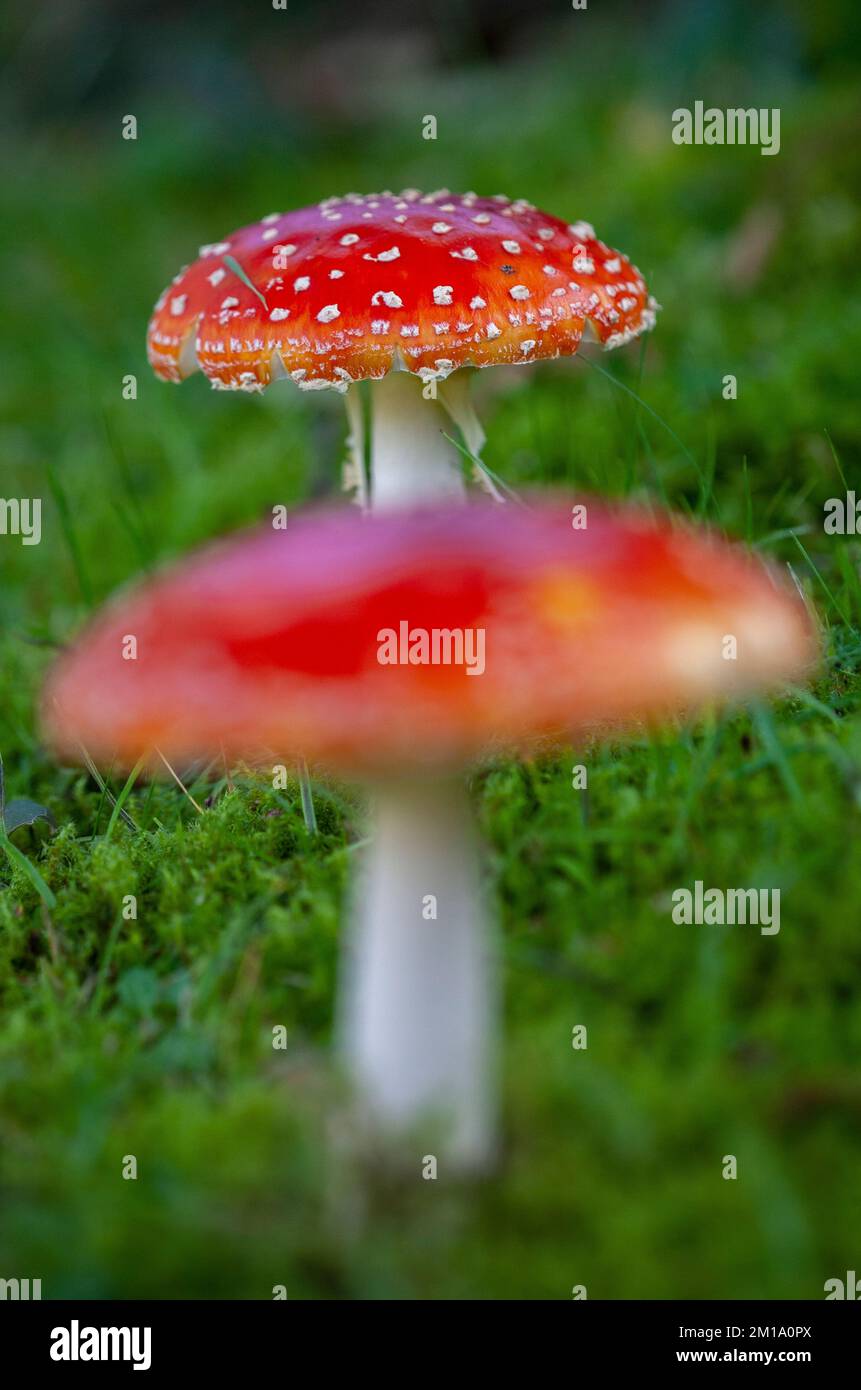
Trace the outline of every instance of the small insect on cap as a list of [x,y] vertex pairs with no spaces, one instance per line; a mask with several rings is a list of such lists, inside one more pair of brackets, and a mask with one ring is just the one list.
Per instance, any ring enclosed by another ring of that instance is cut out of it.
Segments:
[[224,752],[264,765],[298,753],[341,768],[370,771],[421,765],[458,765],[491,744],[527,747],[535,738],[568,740],[590,729],[610,729],[773,684],[800,673],[816,654],[813,627],[803,601],[760,562],[719,539],[634,512],[586,504],[587,529],[572,526],[571,503],[532,499],[528,508],[475,502],[363,517],[349,510],[311,511],[292,520],[285,530],[261,529],[216,545],[111,602],[59,661],[48,682],[43,715],[49,738],[60,750],[78,759],[82,743],[92,757],[131,764],[155,748],[177,761]]
[[200,250],[200,258],[180,273],[157,302],[148,330],[148,357],[157,375],[177,382],[199,368],[220,388],[259,390],[286,373],[304,389],[327,387],[345,390],[351,381],[382,377],[396,365],[422,376],[443,379],[458,367],[521,363],[575,353],[588,325],[606,347],[618,346],[654,325],[656,307],[637,268],[598,239],[588,222],[566,223],[523,200],[407,190],[401,194],[349,195],[293,212],[272,215]]

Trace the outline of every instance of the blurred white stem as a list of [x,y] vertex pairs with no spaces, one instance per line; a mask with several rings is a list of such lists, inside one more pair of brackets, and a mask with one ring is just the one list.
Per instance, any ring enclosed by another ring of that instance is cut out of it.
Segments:
[[374,509],[448,499],[463,499],[465,494],[460,453],[443,435],[451,430],[451,421],[436,399],[424,399],[422,379],[403,371],[393,370],[372,385],[371,505]]
[[354,894],[341,1006],[341,1042],[347,1066],[371,1120],[389,1132],[411,1132],[419,1141],[417,1159],[429,1153],[458,1167],[479,1168],[492,1157],[495,1127],[492,1076],[496,1029],[495,973],[491,935],[480,883],[477,846],[465,789],[459,781],[418,781],[381,784],[376,793],[375,835]]

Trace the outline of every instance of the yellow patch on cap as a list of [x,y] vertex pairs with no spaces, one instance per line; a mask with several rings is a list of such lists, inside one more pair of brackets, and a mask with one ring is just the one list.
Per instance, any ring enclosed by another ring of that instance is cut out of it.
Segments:
[[535,586],[535,600],[534,609],[536,616],[553,626],[562,628],[579,627],[596,617],[599,611],[598,588],[590,581],[561,569],[544,574]]

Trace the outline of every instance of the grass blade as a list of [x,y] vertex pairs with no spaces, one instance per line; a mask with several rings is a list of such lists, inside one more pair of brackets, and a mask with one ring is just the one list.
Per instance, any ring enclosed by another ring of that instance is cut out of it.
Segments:
[[48,461],[46,468],[49,485],[58,513],[63,534],[71,556],[81,594],[88,608],[93,607],[93,592],[73,526],[68,502],[52,464]]
[[122,813],[123,807],[140,773],[145,761],[145,757],[141,757],[135,765],[129,775],[126,782],[114,804],[104,836],[106,841],[110,841],[117,822]]
[[204,814],[204,809],[195,799],[165,756],[157,747],[155,750],[176,783],[201,816]]
[[671,427],[656,411],[643,400],[639,394],[611,373],[586,356],[577,355],[573,360],[579,362],[583,362],[634,399],[642,410],[646,411],[670,436],[682,452],[684,456],[696,470],[701,487],[704,483],[703,473],[696,458]]
[[[87,770],[96,782],[99,787],[103,797],[108,799],[113,807],[116,800],[83,744],[79,744]],[[120,813],[124,821],[132,830],[137,831],[139,827],[128,813],[123,808]],[[101,803],[96,820],[96,827],[101,813]]]
[[842,621],[848,627],[852,626],[849,618],[844,612],[834,595],[807,551],[796,534],[793,538],[808,565],[830,600]]
[[298,773],[301,803],[306,830],[311,834],[317,834],[318,828],[313,797],[313,793],[307,763],[303,757],[298,764]]
[[9,839],[4,830],[0,829],[0,846],[5,852],[10,861],[21,869],[29,879],[39,895],[49,908],[56,908],[57,902],[55,895],[45,882],[34,865]]
[[221,262],[238,277],[243,284],[255,294],[261,302],[265,310],[269,313],[269,306],[264,296],[253,283],[239,263],[231,255],[224,255]]
[[770,710],[758,703],[752,706],[751,713],[753,722],[760,739],[788,794],[793,802],[799,805],[803,800],[803,794],[791,768],[785,751],[775,730]]

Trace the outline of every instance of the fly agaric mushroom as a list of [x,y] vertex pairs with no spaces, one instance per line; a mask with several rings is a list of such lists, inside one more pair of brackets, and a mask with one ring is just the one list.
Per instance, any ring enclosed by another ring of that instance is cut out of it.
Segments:
[[200,258],[180,273],[158,301],[148,328],[148,358],[159,377],[178,382],[200,367],[216,388],[259,391],[286,374],[304,390],[331,388],[346,394],[350,431],[350,479],[362,504],[366,502],[362,413],[354,382],[373,379],[373,432],[371,448],[371,500],[374,506],[463,496],[461,456],[444,436],[453,420],[476,456],[485,437],[468,402],[468,368],[527,363],[575,353],[587,331],[610,349],[654,326],[656,306],[637,267],[599,240],[588,222],[568,224],[519,199],[410,191],[331,198],[314,207],[268,217],[200,250]]
[[[752,691],[799,673],[814,655],[813,628],[803,603],[762,564],[719,540],[630,511],[617,513],[589,503],[586,529],[574,529],[569,505],[537,500],[527,508],[455,503],[363,517],[345,509],[297,516],[286,531],[262,530],[219,544],[112,602],[59,662],[45,691],[44,722],[55,747],[75,758],[82,742],[99,758],[133,764],[157,750],[180,762],[220,749],[264,767],[300,751],[368,782],[374,791],[376,826],[361,892],[353,895],[353,924],[341,986],[343,1053],[361,1094],[386,1128],[410,1127],[436,1106],[450,1125],[450,1154],[465,1164],[480,1164],[492,1153],[495,1109],[490,1077],[495,1011],[489,935],[462,775],[465,765],[490,746],[521,751],[695,708],[704,702]],[[124,660],[130,633],[136,637],[137,660]]]

